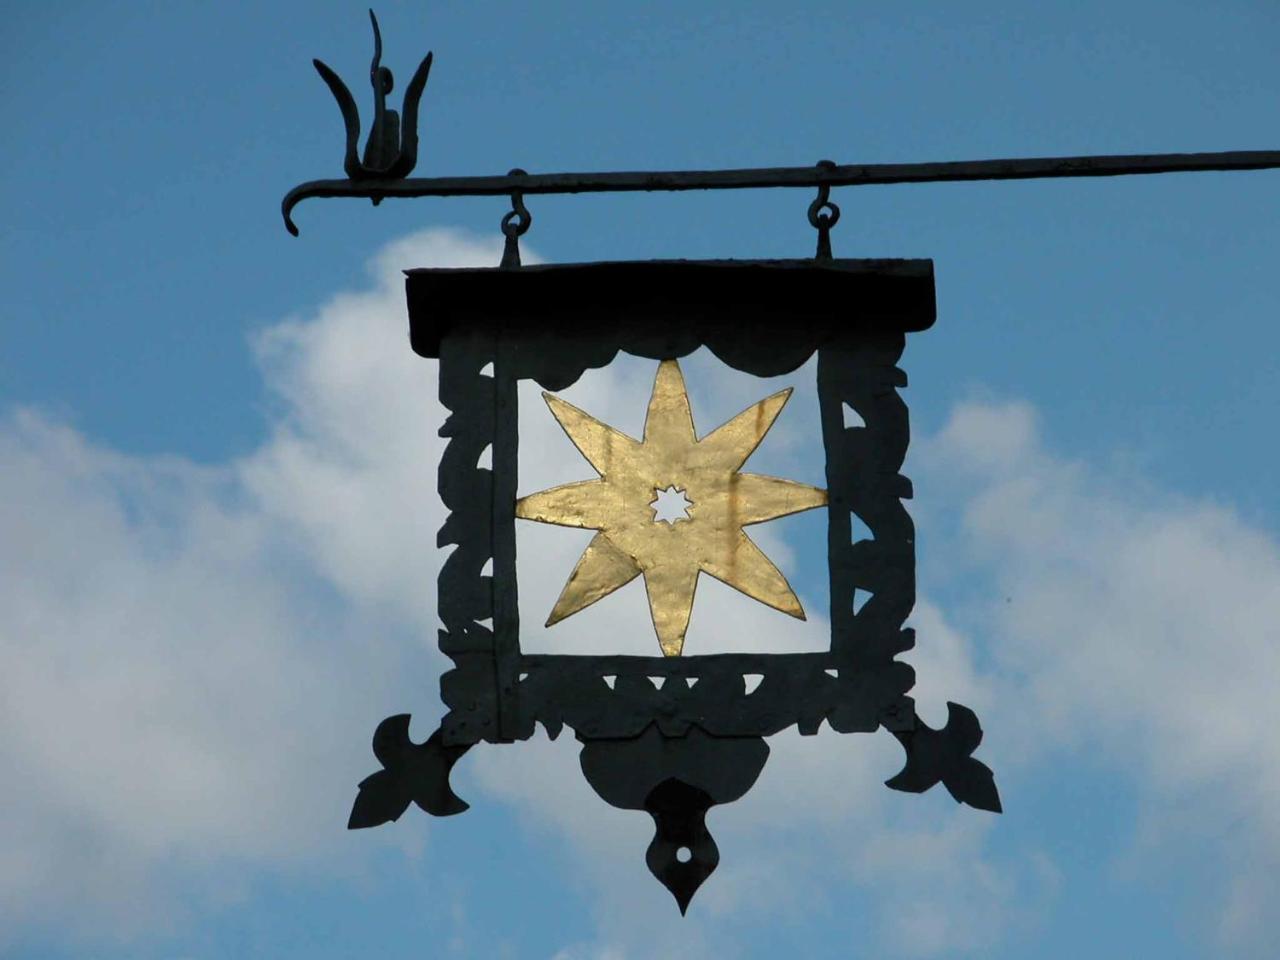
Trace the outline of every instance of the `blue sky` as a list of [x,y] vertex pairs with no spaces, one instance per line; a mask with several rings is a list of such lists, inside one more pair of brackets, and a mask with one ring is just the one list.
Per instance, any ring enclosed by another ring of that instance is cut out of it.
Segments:
[[[408,350],[399,269],[498,260],[502,199],[310,202],[297,211],[300,239],[284,233],[278,200],[297,181],[340,174],[340,118],[309,60],[320,56],[358,88],[370,47],[364,6],[287,3],[11,5],[0,42],[0,217],[0,766],[11,789],[0,833],[0,954],[22,958],[482,956],[567,959],[777,955],[1262,957],[1280,932],[1270,904],[1279,896],[1280,538],[1273,417],[1280,404],[1276,211],[1280,172],[837,190],[836,255],[935,259],[939,323],[907,344],[921,603],[916,612],[920,709],[934,722],[948,697],[977,707],[1008,812],[1001,818],[881,787],[901,757],[891,737],[779,736],[759,787],[712,817],[725,859],[683,920],[642,865],[648,821],[601,804],[579,778],[572,738],[472,751],[456,770],[469,813],[434,823],[415,811],[394,826],[349,835],[343,828],[355,783],[373,769],[367,739],[382,716],[408,710],[421,739],[439,718],[434,603],[435,372]],[[424,102],[420,174],[744,166],[1273,147],[1280,9],[1268,2],[1128,2],[1060,4],[408,4],[379,5],[388,62],[403,82],[426,48],[437,54]],[[814,249],[804,190],[701,195],[534,197],[526,249],[544,260],[807,256]],[[619,422],[635,417],[652,373],[639,362],[574,386],[577,404]],[[786,521],[766,538],[811,608],[821,609],[815,529]],[[766,393],[696,358],[699,427]],[[699,601],[766,647],[801,641],[727,590]],[[522,571],[522,602],[551,604],[576,546],[547,539],[548,570]],[[802,475],[813,454],[777,440],[750,465]],[[522,491],[576,468],[551,455],[522,464]],[[602,625],[634,623],[635,596],[595,609]],[[525,436],[557,436],[526,402]]]

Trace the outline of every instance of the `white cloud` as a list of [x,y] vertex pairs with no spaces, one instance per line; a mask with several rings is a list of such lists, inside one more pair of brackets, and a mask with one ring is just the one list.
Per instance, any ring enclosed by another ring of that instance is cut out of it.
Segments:
[[434,649],[436,552],[434,546],[442,510],[435,492],[436,466],[443,443],[436,434],[444,416],[437,400],[436,364],[420,359],[409,350],[402,270],[408,265],[463,266],[492,265],[500,254],[501,242],[483,242],[453,231],[433,229],[387,246],[372,262],[374,286],[359,293],[341,293],[322,306],[314,318],[297,319],[269,328],[257,338],[257,350],[268,385],[282,402],[283,414],[273,425],[271,440],[237,468],[261,513],[279,522],[349,600],[381,607],[424,629]]
[[263,518],[234,504],[236,480],[228,471],[204,471],[179,462],[138,462],[95,448],[68,429],[20,412],[0,432],[3,565],[0,575],[0,609],[3,622],[0,764],[6,771],[9,806],[0,824],[1,929],[15,930],[20,918],[75,918],[88,928],[107,924],[123,934],[152,913],[138,904],[159,891],[147,883],[156,864],[285,860],[310,853],[312,829],[340,816],[344,759],[329,753],[333,732],[359,719],[384,679],[342,677],[335,653],[352,642],[340,619],[331,627],[309,612],[300,573],[290,574]]
[[[958,565],[987,583],[991,603],[972,612],[970,627],[983,632],[1000,675],[996,710],[986,716],[990,753],[1022,763],[1048,760],[1080,747],[1109,763],[1142,797],[1139,850],[1131,851],[1152,879],[1166,857],[1205,845],[1213,856],[1195,868],[1207,878],[1211,871],[1229,889],[1225,897],[1207,883],[1203,901],[1216,905],[1201,921],[1219,927],[1224,946],[1242,947],[1275,922],[1256,907],[1258,895],[1273,903],[1280,894],[1280,742],[1271,733],[1280,717],[1275,690],[1280,678],[1280,549],[1273,537],[1246,524],[1227,506],[1178,498],[1148,482],[1056,458],[1040,443],[1033,410],[1025,404],[960,404],[940,433],[919,448],[926,488],[930,477],[960,523],[950,551],[932,562]],[[1040,764],[1036,776],[1053,776],[1053,766]]]
[[[59,927],[59,936],[132,936],[179,910],[166,891],[175,873],[217,887],[243,867],[287,869],[341,852],[347,860],[373,845],[413,843],[423,829],[419,821],[376,836],[344,833],[354,784],[372,769],[367,740],[377,720],[407,704],[430,716],[433,671],[435,534],[441,516],[433,491],[438,448],[434,368],[407,349],[402,266],[494,263],[498,249],[446,231],[433,231],[392,245],[375,259],[371,290],[335,296],[313,319],[288,321],[263,333],[258,346],[268,384],[283,403],[266,442],[252,455],[211,470],[177,458],[130,458],[96,446],[69,427],[27,410],[11,413],[0,427],[0,766],[6,772],[7,810],[0,822],[0,929],[14,935],[26,927]],[[232,883],[214,897],[238,895]]]

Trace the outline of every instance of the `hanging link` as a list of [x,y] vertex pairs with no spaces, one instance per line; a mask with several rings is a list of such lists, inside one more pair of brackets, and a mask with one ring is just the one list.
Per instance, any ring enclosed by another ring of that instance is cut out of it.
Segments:
[[[527,232],[532,222],[532,216],[523,203],[523,190],[516,189],[511,192],[512,210],[504,215],[501,222],[501,229],[505,239],[504,251],[500,267],[505,268],[517,268],[521,266],[521,259],[519,247],[519,237]],[[508,177],[524,177],[528,174],[523,169],[515,168],[508,172]]]
[[[815,259],[820,260],[829,260],[833,257],[830,240],[830,229],[838,222],[840,215],[840,208],[830,200],[830,184],[823,183],[818,186],[818,194],[808,209],[808,218],[811,225],[819,231]],[[816,166],[821,170],[832,170],[837,166],[832,160],[820,160]]]

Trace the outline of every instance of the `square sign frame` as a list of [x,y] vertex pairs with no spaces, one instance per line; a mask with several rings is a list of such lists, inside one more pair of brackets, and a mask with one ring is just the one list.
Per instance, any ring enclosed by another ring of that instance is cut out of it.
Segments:
[[[681,737],[695,726],[714,736],[768,736],[794,724],[805,734],[816,733],[824,719],[838,732],[913,731],[918,724],[910,695],[915,671],[895,657],[914,646],[914,631],[902,627],[915,602],[914,527],[901,501],[912,496],[911,482],[900,473],[909,440],[908,409],[897,392],[908,381],[897,365],[908,333],[926,330],[935,320],[936,304],[931,260],[654,261],[497,268],[407,270],[411,342],[415,353],[440,360],[439,396],[449,416],[439,433],[448,440],[439,466],[439,490],[448,513],[437,546],[455,546],[439,573],[440,648],[455,664],[441,679],[441,695],[449,710],[440,727],[444,746],[528,739],[539,721],[553,737],[567,724],[583,739],[631,738],[655,724],[664,736]],[[600,655],[527,654],[521,650],[514,513],[518,476],[517,383],[529,379],[550,392],[565,389],[590,369],[606,366],[620,352],[656,360],[684,357],[702,346],[735,370],[765,378],[793,372],[817,353],[817,383],[826,466],[831,642],[827,652],[690,655],[677,657],[612,655],[603,636]],[[871,531],[872,538],[852,541],[854,515]],[[855,411],[863,425],[845,427],[845,405]],[[854,612],[855,590],[872,596]],[[491,469],[477,464],[491,446]],[[656,685],[650,678],[696,681]],[[748,694],[745,676],[762,677]]]

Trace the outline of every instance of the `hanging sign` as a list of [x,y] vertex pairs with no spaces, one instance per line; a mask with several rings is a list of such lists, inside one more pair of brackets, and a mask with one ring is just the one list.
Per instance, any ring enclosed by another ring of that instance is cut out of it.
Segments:
[[[906,750],[905,767],[887,786],[919,793],[941,782],[957,801],[986,810],[1001,810],[992,772],[972,755],[983,735],[973,711],[951,702],[946,726],[934,731],[917,716],[910,693],[915,671],[898,657],[915,645],[914,631],[903,626],[915,602],[914,527],[903,503],[912,487],[901,471],[909,436],[901,358],[907,334],[926,330],[936,319],[932,263],[926,260],[667,261],[408,271],[407,285],[412,349],[438,362],[446,444],[439,467],[439,492],[448,513],[437,546],[453,548],[439,573],[439,647],[455,665],[440,678],[447,715],[425,744],[410,742],[407,715],[392,716],[377,728],[373,749],[383,768],[361,783],[349,826],[368,827],[398,818],[411,803],[439,816],[467,809],[448,784],[450,767],[474,744],[507,745],[530,738],[540,723],[553,738],[569,727],[582,745],[581,766],[588,783],[611,805],[648,812],[657,828],[644,860],[684,909],[721,856],[704,820],[708,808],[743,797],[769,757],[766,738],[790,727],[814,735],[824,721],[837,733],[891,732]],[[827,538],[820,548],[829,583],[829,646],[820,653],[708,653],[685,635],[698,614],[697,581],[708,575],[735,589],[760,618],[806,616],[785,568],[752,540],[752,528],[804,510],[825,514]],[[524,648],[517,600],[516,527],[529,522],[595,531],[546,616],[550,629],[632,581],[643,581],[650,617],[630,627],[651,634],[651,656],[620,655],[603,634],[593,655],[534,654]],[[769,432],[800,429],[783,415],[791,388],[768,394],[716,429],[708,429],[690,397],[681,360],[703,346],[728,368],[757,377],[781,377],[815,369],[826,486],[751,473],[750,455]],[[541,415],[558,422],[596,478],[518,496],[518,385],[527,380],[545,390]],[[622,353],[650,360],[653,378],[641,436],[629,435],[557,396],[589,370],[606,367]],[[654,505],[673,495],[682,507],[675,518],[661,518]],[[854,539],[855,518],[871,536]],[[476,465],[489,447],[492,467]]]

